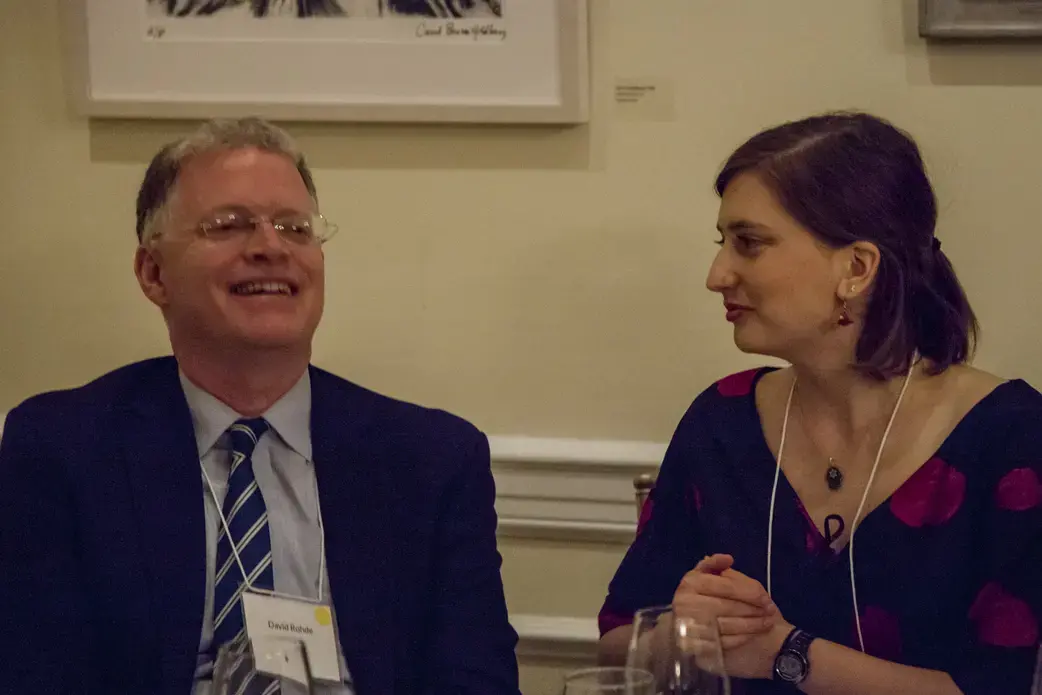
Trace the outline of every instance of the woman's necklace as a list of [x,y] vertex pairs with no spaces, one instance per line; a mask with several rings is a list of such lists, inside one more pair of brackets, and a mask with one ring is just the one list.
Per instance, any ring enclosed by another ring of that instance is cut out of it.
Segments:
[[[807,419],[804,413],[801,400],[797,400],[797,407],[799,411],[800,428],[807,439],[817,454],[819,458],[827,459],[827,465],[824,478],[826,484],[829,490],[835,492],[841,490],[844,482],[844,473],[836,463],[835,457],[831,456],[825,456],[815,440],[806,426]],[[872,427],[867,430],[866,439],[876,427]]]
[[838,491],[842,486],[844,477],[842,472],[834,463],[834,459],[830,457],[829,460],[829,464],[826,471],[826,483],[829,489],[833,491]]

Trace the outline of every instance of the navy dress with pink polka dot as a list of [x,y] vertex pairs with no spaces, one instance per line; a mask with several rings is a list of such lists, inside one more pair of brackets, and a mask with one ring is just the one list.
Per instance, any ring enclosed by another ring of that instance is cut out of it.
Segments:
[[[1042,395],[1022,380],[1001,384],[967,414],[932,457],[889,498],[865,517],[856,533],[855,564],[861,625],[867,653],[890,661],[947,672],[966,695],[1028,695],[1039,645],[1039,618],[1042,614]],[[681,578],[704,556],[715,553],[733,554],[736,569],[766,585],[767,524],[776,463],[761,430],[753,391],[767,368],[731,375],[697,397],[676,430],[638,527],[638,534],[612,580],[599,619],[601,633],[630,622],[637,608],[670,603]],[[822,638],[854,648],[858,645],[849,574],[849,546],[838,552],[830,549],[782,474],[774,513],[773,597],[787,621]],[[736,692],[754,694],[793,692],[768,680],[736,683]]]

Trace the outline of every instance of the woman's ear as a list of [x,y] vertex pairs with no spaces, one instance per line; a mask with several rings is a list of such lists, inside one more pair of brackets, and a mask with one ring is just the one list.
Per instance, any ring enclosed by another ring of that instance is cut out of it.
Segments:
[[844,301],[853,301],[866,295],[872,286],[877,276],[881,257],[879,249],[876,245],[870,242],[858,241],[846,248],[846,264],[837,291],[837,296]]

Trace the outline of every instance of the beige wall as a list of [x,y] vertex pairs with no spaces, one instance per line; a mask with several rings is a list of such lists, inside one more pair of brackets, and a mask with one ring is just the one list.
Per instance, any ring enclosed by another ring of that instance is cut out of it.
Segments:
[[[1040,306],[1042,239],[1036,227],[1042,216],[1042,49],[1031,45],[928,48],[915,35],[914,2],[894,0],[592,0],[594,111],[592,125],[577,129],[292,125],[314,164],[325,212],[343,228],[329,248],[328,311],[315,348],[317,363],[381,391],[455,410],[494,434],[665,440],[691,397],[716,376],[757,361],[735,354],[717,299],[702,289],[713,250],[715,202],[709,187],[715,170],[734,145],[760,127],[827,108],[863,107],[894,119],[917,135],[926,152],[942,203],[941,236],[982,319],[985,337],[977,364],[1042,385]],[[136,122],[90,123],[68,114],[63,102],[56,0],[1,0],[0,5],[0,240],[0,412],[36,391],[74,385],[116,365],[166,351],[163,325],[137,290],[131,274],[133,196],[146,161],[159,143],[184,130],[185,124]],[[576,615],[594,612],[622,547],[504,540],[505,577],[512,610]],[[657,122],[622,120],[611,105],[615,77],[651,76],[674,90],[673,119]],[[557,673],[545,664],[526,671],[529,692],[550,692]]]

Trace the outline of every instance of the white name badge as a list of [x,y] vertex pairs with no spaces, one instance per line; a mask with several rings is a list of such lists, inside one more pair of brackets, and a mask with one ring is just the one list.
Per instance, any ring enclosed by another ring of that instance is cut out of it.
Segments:
[[[313,679],[334,682],[342,681],[337,645],[330,608],[324,605],[301,600],[258,594],[247,591],[242,594],[242,601],[247,637],[261,646],[273,639],[296,640],[303,643]],[[279,668],[290,670],[294,673],[280,671],[269,675],[283,675],[293,678],[299,667],[284,661]],[[262,659],[258,657],[256,665],[259,671],[263,668]],[[278,659],[272,659],[273,669]]]
[[307,659],[300,641],[283,638],[260,637],[248,641],[253,650],[254,662],[254,668],[257,673],[288,679],[305,686],[310,686],[311,682]]

